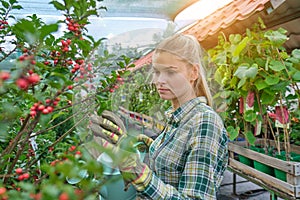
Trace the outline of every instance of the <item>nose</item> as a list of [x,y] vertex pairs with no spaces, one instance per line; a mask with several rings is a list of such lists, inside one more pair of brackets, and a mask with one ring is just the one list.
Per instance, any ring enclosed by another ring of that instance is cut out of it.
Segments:
[[167,77],[163,74],[165,73],[161,73],[157,75],[155,75],[154,79],[154,83],[157,84],[165,84],[166,83],[166,79]]

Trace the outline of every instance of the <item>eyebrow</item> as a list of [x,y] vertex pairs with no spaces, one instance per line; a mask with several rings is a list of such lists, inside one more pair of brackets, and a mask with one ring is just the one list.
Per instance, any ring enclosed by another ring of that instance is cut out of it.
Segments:
[[[177,69],[178,67],[171,65],[160,65],[158,66],[163,66],[165,70],[166,69]],[[157,67],[157,65],[155,66],[156,65],[153,65],[153,68],[157,70],[156,66]]]

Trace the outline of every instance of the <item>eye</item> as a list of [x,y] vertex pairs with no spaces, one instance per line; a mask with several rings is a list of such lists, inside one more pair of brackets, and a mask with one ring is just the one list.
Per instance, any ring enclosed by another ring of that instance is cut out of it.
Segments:
[[165,72],[169,75],[173,75],[177,72],[176,71],[172,70],[168,70]]
[[158,70],[154,70],[154,74],[157,75],[161,74],[160,73]]

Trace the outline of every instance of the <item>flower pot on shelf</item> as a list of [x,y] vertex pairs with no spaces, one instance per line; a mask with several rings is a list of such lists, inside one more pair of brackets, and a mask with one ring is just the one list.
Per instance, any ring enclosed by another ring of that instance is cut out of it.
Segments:
[[[279,169],[275,168],[274,169],[274,173],[275,177],[281,180],[286,182],[287,180],[287,173]],[[300,162],[300,154],[299,154],[292,152],[291,153],[291,161],[298,162]],[[286,160],[285,150],[284,152],[283,150],[280,154],[278,153],[274,156],[277,158],[281,160]]]
[[248,166],[253,167],[254,165],[253,160],[250,159],[242,155],[238,155],[239,161],[244,164]]
[[[254,160],[253,163],[254,168],[264,173],[268,174],[272,176],[274,176],[274,168],[267,165],[261,162]],[[252,146],[251,145],[250,149],[259,153],[260,153],[264,154],[265,152],[265,151],[262,147]],[[270,152],[268,152],[268,155],[270,155]]]
[[[289,161],[285,161],[250,149],[251,148],[245,148],[246,144],[246,141],[235,141],[229,143],[229,151],[230,155],[228,168],[231,171],[267,189],[276,193],[280,197],[287,199],[300,199],[300,162]],[[249,159],[254,161],[259,162],[274,169],[274,171],[278,169],[285,173],[286,181],[280,179],[263,172],[263,170],[259,170],[254,168],[255,167],[248,166],[237,159],[237,155],[241,155]],[[296,154],[300,154],[300,146],[291,145],[292,152]],[[265,140],[261,139],[257,139],[255,143],[257,145],[263,145]],[[275,146],[273,140],[267,140],[267,144],[270,146]]]

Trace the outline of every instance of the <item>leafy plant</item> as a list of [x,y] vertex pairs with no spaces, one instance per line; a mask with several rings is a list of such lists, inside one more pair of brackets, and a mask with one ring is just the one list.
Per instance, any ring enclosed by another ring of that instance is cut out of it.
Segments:
[[[300,50],[296,49],[290,53],[285,50],[283,46],[288,37],[286,35],[287,31],[281,28],[274,30],[267,30],[263,22],[259,18],[259,22],[246,31],[245,35],[235,34],[231,34],[228,39],[221,35],[217,46],[208,51],[213,61],[217,66],[216,72],[214,77],[224,90],[218,95],[223,98],[225,110],[224,108],[221,114],[225,121],[230,138],[233,141],[241,132],[250,144],[254,144],[255,137],[263,133],[265,138],[269,137],[268,134],[271,134],[275,140],[279,140],[279,133],[283,133],[286,144],[286,150],[289,151],[289,134],[291,130],[289,126],[290,122],[284,114],[288,107],[290,118],[294,115],[295,110],[299,109],[299,99],[300,91],[298,86],[300,69]],[[275,113],[276,106],[280,112]],[[269,116],[275,116],[273,121]]]

